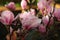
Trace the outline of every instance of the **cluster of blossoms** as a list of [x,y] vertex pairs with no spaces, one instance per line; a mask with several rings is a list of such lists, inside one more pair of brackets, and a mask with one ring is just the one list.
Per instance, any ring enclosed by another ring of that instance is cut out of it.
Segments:
[[[34,9],[30,9],[30,11],[25,11],[23,13],[20,13],[15,18],[13,13],[14,13],[8,10],[6,10],[2,12],[0,17],[0,22],[3,23],[4,25],[11,25],[14,20],[16,20],[18,17],[21,22],[22,25],[22,28],[26,30],[30,30],[32,28],[34,29],[34,28],[37,28],[37,26],[39,31],[43,33],[46,32],[46,27],[48,23],[49,23],[49,25],[52,25],[54,21],[53,17],[56,17],[58,21],[60,21],[60,9],[54,8],[53,6],[50,5],[52,1],[52,0],[49,0],[47,1],[47,0],[39,0],[39,2],[37,3],[38,10],[41,10],[42,13],[42,19],[39,18],[35,15],[36,13]],[[14,2],[10,2],[9,4],[5,5],[5,7],[9,8],[9,9],[15,10],[16,7],[15,7],[15,3]],[[23,0],[21,1],[21,7],[24,10],[27,8],[27,5],[29,5],[27,4],[27,0]],[[12,32],[13,29],[11,27],[10,30]],[[53,9],[55,9],[53,13]],[[51,14],[53,14],[51,15]],[[49,22],[49,21],[51,21]],[[41,23],[41,22],[43,22]],[[52,17],[51,16],[52,16]],[[51,18],[50,17],[51,17]]]

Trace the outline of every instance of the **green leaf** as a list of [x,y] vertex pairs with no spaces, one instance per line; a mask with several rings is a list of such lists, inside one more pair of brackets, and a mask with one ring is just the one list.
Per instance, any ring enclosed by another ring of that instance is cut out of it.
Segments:
[[20,7],[20,4],[18,3],[16,3],[16,7]]
[[35,0],[34,5],[37,5],[38,0]]
[[40,33],[39,32],[35,30],[31,30],[25,38],[25,40],[40,40],[41,38],[40,37]]

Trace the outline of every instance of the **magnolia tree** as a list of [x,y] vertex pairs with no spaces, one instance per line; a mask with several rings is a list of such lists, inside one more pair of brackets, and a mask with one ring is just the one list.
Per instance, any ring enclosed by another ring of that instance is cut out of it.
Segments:
[[[55,24],[56,20],[59,22],[60,22],[60,9],[56,8],[55,7],[56,2],[55,4],[54,2],[54,6],[51,6],[51,2],[52,4],[53,0],[38,0],[37,4],[37,8],[34,8],[34,9],[30,7],[31,8],[27,9],[28,3],[29,3],[28,0],[22,0],[21,3],[21,7],[23,12],[21,13],[20,13],[15,17],[14,18],[14,13],[8,10],[3,11],[1,14],[0,18],[0,22],[7,27],[8,30],[9,30],[8,28],[10,28],[10,34],[12,36],[14,31],[16,31],[17,35],[20,35],[16,37],[18,38],[15,39],[17,39],[21,40],[19,39],[23,40],[48,40],[48,37],[50,33],[50,31],[54,31],[52,32],[56,31],[54,30],[55,26],[56,22]],[[8,4],[4,6],[10,9],[15,10],[16,9],[15,4],[14,2],[11,2]],[[38,16],[42,15],[42,17],[40,18],[36,15],[38,15],[39,12],[41,14]],[[36,39],[35,39],[35,35],[33,34],[36,34]],[[13,27],[14,24],[15,30]],[[30,1],[31,0],[29,0],[29,1]],[[24,10],[25,11],[23,11],[23,10]],[[26,11],[27,10],[29,11]],[[57,27],[58,27],[58,26],[57,25]],[[31,39],[31,37],[32,37],[32,38]],[[45,39],[45,37],[46,37],[46,38]]]

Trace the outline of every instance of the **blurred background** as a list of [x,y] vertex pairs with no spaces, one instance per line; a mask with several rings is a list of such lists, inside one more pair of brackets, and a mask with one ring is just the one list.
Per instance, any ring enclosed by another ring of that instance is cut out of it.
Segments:
[[[20,0],[0,0],[0,5],[3,5],[7,3],[12,1],[16,3],[20,3],[22,1]],[[54,0],[55,2],[60,4],[60,0]]]
[[0,0],[0,5],[3,5],[8,3],[12,1],[12,2],[19,3],[20,3],[21,0]]

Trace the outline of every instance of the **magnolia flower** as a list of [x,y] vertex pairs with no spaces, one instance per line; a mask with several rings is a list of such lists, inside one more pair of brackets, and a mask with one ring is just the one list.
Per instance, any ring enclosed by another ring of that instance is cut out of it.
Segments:
[[10,11],[6,10],[2,12],[1,15],[0,22],[1,22],[5,25],[10,25],[12,22],[14,18],[14,14]]
[[[43,17],[42,20],[43,23],[46,27],[49,21],[49,16],[47,15]],[[52,25],[53,23],[53,17],[51,17],[49,25]]]
[[42,15],[48,15],[53,12],[53,7],[49,5],[47,5],[45,10],[42,11]]
[[39,0],[38,4],[37,2],[38,9],[43,10],[44,10],[47,4],[47,1],[45,0]]
[[[41,21],[41,19],[37,19],[39,18],[33,15],[29,12],[25,12],[25,13],[20,14],[20,18],[22,25],[24,29],[28,29],[36,27],[39,25],[40,25]],[[21,21],[21,19],[22,19],[22,20]]]
[[50,13],[52,11],[53,7],[49,5],[46,6],[47,13]]
[[37,4],[39,10],[41,10],[42,14],[43,15],[47,13],[46,7],[47,5],[47,1],[45,0],[40,0]]
[[43,24],[46,26],[49,21],[49,19],[48,15],[47,15],[43,17],[42,20]]
[[47,15],[53,12],[53,7],[49,5],[45,7],[47,8],[43,9],[45,10],[41,10],[43,16],[46,15]]
[[54,13],[52,14],[58,19],[56,20],[60,21],[60,9],[55,9]]
[[37,5],[38,7],[38,9],[40,9],[42,13],[42,15],[45,15],[51,12],[52,10],[52,6],[50,4],[51,0],[46,1],[48,0],[40,0]]
[[40,24],[39,29],[39,30],[41,33],[45,33],[46,31],[46,27],[42,24]]
[[33,15],[37,14],[36,13],[34,9],[30,9],[31,14]]
[[39,10],[43,10],[44,8],[44,4],[42,2],[38,2],[37,5]]
[[27,4],[26,0],[22,0],[21,3],[21,5],[22,9],[26,9],[27,8]]
[[4,6],[12,10],[15,10],[16,7],[14,2],[11,2],[6,5]]
[[47,3],[50,4],[54,1],[52,0],[48,0]]

